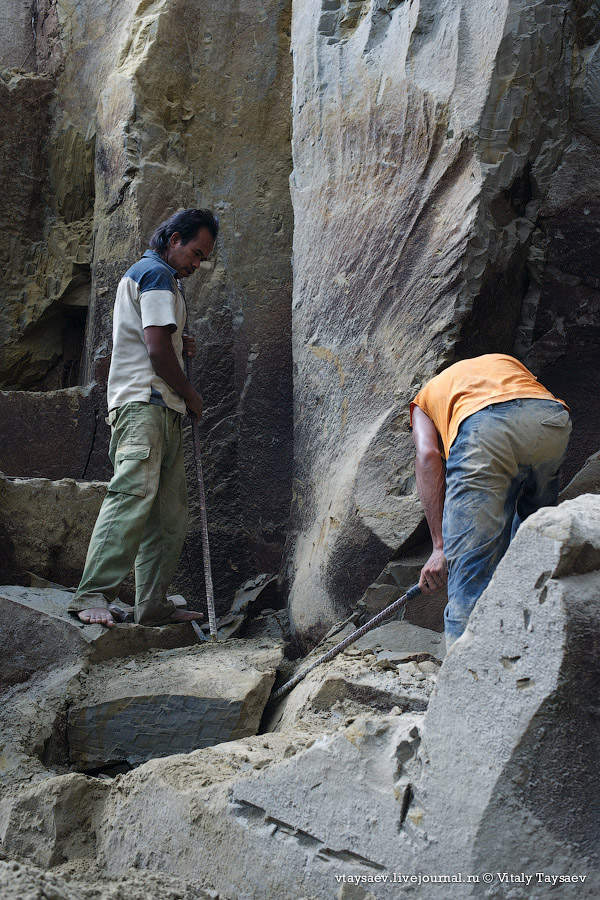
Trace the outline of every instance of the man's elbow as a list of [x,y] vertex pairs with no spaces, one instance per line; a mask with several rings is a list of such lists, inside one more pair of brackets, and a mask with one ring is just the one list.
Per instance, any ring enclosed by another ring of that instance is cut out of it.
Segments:
[[442,455],[438,447],[429,446],[419,450],[416,455],[416,467],[422,469],[429,469],[442,467]]
[[160,348],[150,344],[147,348],[150,361],[153,368],[156,373],[161,368],[164,356]]

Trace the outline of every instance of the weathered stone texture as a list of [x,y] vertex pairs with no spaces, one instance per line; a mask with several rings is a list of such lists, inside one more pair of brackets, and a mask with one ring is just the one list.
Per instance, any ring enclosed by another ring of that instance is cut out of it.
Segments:
[[[594,775],[599,746],[595,699],[600,681],[600,498],[585,494],[554,509],[542,509],[524,523],[471,616],[465,635],[450,649],[424,722],[423,741],[424,778],[416,787],[413,813],[420,816],[419,826],[437,845],[435,860],[441,870],[459,857],[469,871],[532,871],[589,873],[584,890],[592,896],[599,882],[598,786]],[[537,883],[528,896],[547,897],[547,885]],[[576,885],[561,885],[566,896],[576,896]],[[508,884],[496,896],[510,897]]]
[[[12,102],[3,105],[1,140],[11,156],[27,159],[23,184],[10,173],[10,191],[26,198],[20,219],[7,204],[4,255],[12,281],[5,280],[0,348],[0,386],[11,389],[59,389],[91,380],[110,355],[111,313],[116,286],[124,271],[142,254],[154,225],[181,206],[209,206],[217,211],[222,225],[216,264],[188,284],[189,323],[200,345],[192,376],[205,395],[204,446],[217,601],[224,612],[245,573],[279,568],[289,510],[291,471],[291,206],[288,183],[291,166],[289,123],[291,60],[289,54],[290,0],[255,1],[240,8],[207,0],[146,3],[89,0],[73,5],[57,0],[40,0],[34,8],[35,53],[30,62],[34,74],[6,76],[0,87],[12,91]],[[195,580],[184,565],[177,582],[190,593],[202,586],[196,500],[192,490],[192,531],[189,556]],[[14,474],[33,475],[25,459]],[[15,442],[26,443],[28,433],[15,428]],[[97,435],[106,435],[105,425],[98,419]],[[93,466],[83,477],[95,477]]]
[[6,478],[0,475],[0,532],[2,536],[2,549],[1,564],[4,581],[28,571],[68,587],[77,585],[82,572],[90,536],[106,490],[106,484],[101,482],[78,482],[72,479],[59,480]]
[[51,479],[72,478],[80,480],[109,480],[112,475],[112,467],[108,458],[109,430],[105,423],[106,412],[106,385],[94,383],[85,387],[73,387],[65,390],[45,391],[0,391],[0,471],[9,476],[43,477]]
[[[336,874],[371,879],[367,887],[376,898],[398,897],[399,885],[373,879],[379,873],[537,872],[582,874],[586,881],[560,885],[561,896],[595,898],[599,887],[596,761],[599,747],[594,704],[600,678],[598,646],[599,623],[600,505],[596,496],[586,496],[536,514],[523,525],[471,618],[466,634],[454,645],[441,668],[428,712],[353,717],[333,732],[314,739],[315,716],[307,717],[314,732],[287,730],[149,764],[121,778],[106,798],[98,846],[110,876],[119,875],[134,854],[142,866],[186,878],[203,878],[225,895],[236,894],[241,883],[248,898],[308,896],[330,898]],[[410,886],[415,897],[427,899],[482,897],[482,884],[424,883]],[[495,879],[493,889],[498,898],[515,897],[514,884]],[[535,880],[527,886],[527,897],[548,897],[548,884]],[[159,797],[161,811],[150,834],[145,824]],[[170,850],[178,822],[187,826],[178,830],[177,853]],[[198,847],[212,859],[207,870]],[[325,687],[333,663],[321,675]]]
[[24,683],[48,669],[101,661],[143,652],[152,648],[168,649],[197,643],[197,637],[189,623],[156,627],[123,624],[111,629],[98,625],[85,625],[66,611],[73,594],[60,588],[36,588],[14,585],[0,586],[0,686],[3,690],[14,684]]
[[9,0],[1,5],[0,12],[0,68],[35,68],[33,5],[31,0]]
[[[419,524],[420,512],[415,495],[408,404],[422,383],[456,358],[492,351],[518,352],[573,408],[576,429],[572,452],[574,469],[598,446],[598,438],[579,438],[586,426],[595,431],[595,412],[583,419],[583,408],[595,395],[591,356],[599,320],[592,264],[581,245],[595,247],[598,190],[590,104],[594,104],[594,16],[585,16],[586,4],[568,2],[429,0],[417,3],[331,3],[313,0],[294,6],[292,37],[294,69],[292,198],[295,212],[293,325],[295,437],[295,487],[288,567],[292,623],[300,640],[310,641],[346,611]],[[586,109],[586,137],[581,137],[579,108]],[[564,190],[568,181],[578,180],[576,196]],[[559,335],[545,357],[549,331]],[[565,286],[562,296],[555,290],[557,277]]]

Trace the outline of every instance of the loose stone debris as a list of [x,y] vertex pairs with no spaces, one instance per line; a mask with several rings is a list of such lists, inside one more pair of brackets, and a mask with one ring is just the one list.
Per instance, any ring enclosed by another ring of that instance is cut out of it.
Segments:
[[[274,638],[282,612],[265,609],[249,623],[257,633],[217,643],[160,646],[170,632],[185,640],[180,628],[144,629],[119,624],[109,632],[79,624],[60,613],[70,594],[51,588],[0,588],[6,621],[21,614],[35,634],[34,621],[45,622],[52,654],[41,667],[38,645],[21,641],[17,664],[3,663],[13,682],[3,694],[0,814],[0,836],[7,859],[0,868],[8,898],[23,890],[53,890],[56,898],[120,898],[128,885],[150,897],[353,897],[335,878],[343,874],[365,879],[365,897],[396,897],[397,889],[374,877],[391,871],[454,871],[457,857],[468,871],[512,867],[588,872],[590,881],[564,889],[564,896],[595,897],[599,885],[593,803],[598,734],[587,726],[586,700],[600,684],[597,639],[600,628],[600,499],[589,494],[532,516],[522,527],[472,616],[467,630],[445,659],[440,633],[397,620],[375,629],[329,663],[317,668],[273,709],[267,701],[274,684],[306,661],[285,659],[285,637]],[[430,883],[412,891],[418,899],[478,897],[477,886],[462,885],[460,894]],[[560,788],[559,772],[570,771],[569,787]],[[544,898],[542,887],[533,885],[528,896]],[[558,790],[562,817],[553,815]],[[146,631],[156,632],[150,647]]]

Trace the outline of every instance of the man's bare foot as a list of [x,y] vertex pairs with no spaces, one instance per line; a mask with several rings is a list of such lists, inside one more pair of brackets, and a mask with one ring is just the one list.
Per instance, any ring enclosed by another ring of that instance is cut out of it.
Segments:
[[192,611],[181,609],[176,609],[170,617],[170,621],[174,623],[181,623],[190,621],[203,619],[204,617],[201,612]]
[[114,626],[115,622],[109,610],[104,608],[91,608],[89,609],[81,610],[78,614],[79,619],[85,624],[100,624],[109,628]]

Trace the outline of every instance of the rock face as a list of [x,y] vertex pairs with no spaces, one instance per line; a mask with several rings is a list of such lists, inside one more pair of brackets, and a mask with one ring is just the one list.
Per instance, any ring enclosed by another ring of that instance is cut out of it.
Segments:
[[97,625],[85,625],[66,611],[72,595],[66,591],[54,588],[33,588],[9,585],[0,587],[0,619],[2,634],[2,653],[0,661],[0,685],[4,688],[27,681],[39,673],[57,666],[67,666],[79,663],[96,662],[142,652],[151,648],[167,649],[196,643],[197,639],[190,625],[184,624],[155,627],[123,625],[110,629]]
[[108,481],[112,475],[112,467],[108,458],[109,430],[105,423],[106,411],[105,385],[96,383],[83,387],[74,387],[63,390],[47,391],[0,391],[0,431],[2,438],[0,449],[0,471],[6,475],[56,479],[66,478]]
[[[254,0],[243,7],[186,0],[150,3],[85,0],[75,9],[55,0],[40,0],[34,5],[19,2],[5,16],[7,29],[0,39],[0,60],[7,67],[0,78],[0,142],[7,165],[3,168],[0,255],[6,269],[0,313],[0,387],[8,389],[6,420],[12,432],[7,471],[12,475],[106,477],[103,389],[74,416],[72,395],[63,403],[55,393],[105,376],[110,349],[112,303],[119,278],[144,250],[154,226],[180,206],[209,206],[218,213],[222,226],[215,265],[188,283],[189,325],[200,345],[192,376],[206,399],[202,433],[218,611],[226,612],[234,590],[247,573],[276,570],[280,564],[291,489],[291,233],[289,109],[292,78],[288,44],[291,0]],[[29,446],[31,401],[21,391],[54,389],[49,408],[66,427],[48,442],[49,471],[39,472],[44,453],[18,451]],[[188,556],[196,577],[192,583],[185,563],[177,581],[188,592],[203,593],[195,494],[192,490],[192,530]],[[57,462],[68,433],[76,438],[75,454]],[[0,401],[0,425],[6,411]]]
[[346,611],[419,524],[420,512],[415,498],[408,404],[422,383],[456,358],[492,351],[515,352],[572,406],[575,427],[568,467],[571,475],[599,445],[595,381],[598,332],[598,280],[590,262],[598,241],[595,212],[599,199],[595,88],[598,26],[589,4],[570,2],[431,0],[416,2],[336,2],[313,0],[294,6],[292,44],[294,57],[293,156],[292,195],[295,213],[293,326],[295,437],[295,489],[288,565],[291,619],[300,641],[310,642]]

